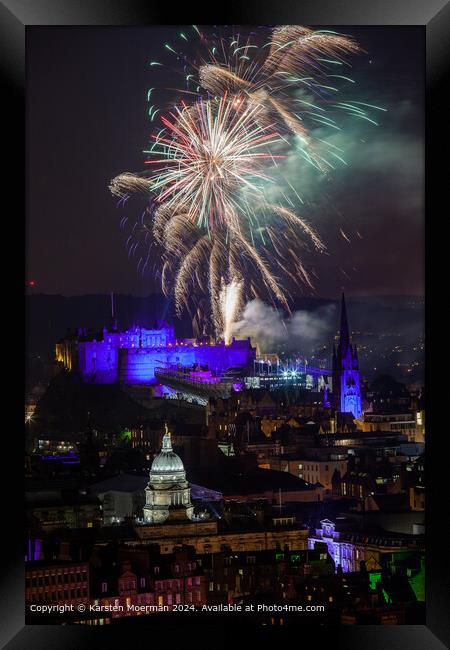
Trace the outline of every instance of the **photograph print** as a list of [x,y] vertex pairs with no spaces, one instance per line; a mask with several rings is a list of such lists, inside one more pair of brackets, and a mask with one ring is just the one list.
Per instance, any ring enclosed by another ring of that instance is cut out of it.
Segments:
[[121,27],[27,27],[27,192],[26,257],[27,359],[25,417],[25,620],[30,625],[173,625],[178,622],[243,622],[253,625],[425,625],[425,573],[424,170],[425,32],[421,26],[260,25],[164,25]]

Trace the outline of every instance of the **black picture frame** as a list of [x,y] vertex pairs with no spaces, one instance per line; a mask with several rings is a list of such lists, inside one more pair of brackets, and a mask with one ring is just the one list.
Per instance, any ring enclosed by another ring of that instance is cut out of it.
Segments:
[[[16,134],[9,153],[9,167],[12,171],[11,184],[15,183],[14,193],[19,201],[26,196],[18,170],[26,164],[24,151],[25,79],[25,28],[34,25],[111,25],[206,24],[240,24],[373,25],[422,25],[426,32],[426,67],[427,89],[426,124],[426,248],[431,244],[431,209],[436,210],[439,185],[438,171],[431,161],[443,145],[440,135],[444,109],[442,105],[444,76],[448,65],[448,31],[450,10],[445,0],[377,0],[325,0],[292,2],[288,0],[241,0],[222,5],[172,6],[140,0],[3,0],[0,4],[0,62],[5,99],[6,123]],[[434,430],[427,440],[427,499],[426,626],[343,626],[331,631],[322,627],[314,629],[314,645],[319,647],[326,642],[334,647],[377,649],[398,648],[438,650],[450,642],[448,591],[444,577],[446,573],[445,539],[440,528],[448,507],[440,502],[441,487],[439,477],[445,476],[443,437],[434,436]],[[0,643],[9,650],[20,648],[79,648],[94,643],[112,647],[139,645],[138,635],[148,639],[149,625],[125,631],[129,641],[125,646],[116,628],[88,629],[83,626],[24,626],[24,576],[21,532],[23,508],[21,489],[8,483],[3,490],[6,509],[3,536],[5,544],[1,585]],[[208,647],[232,643],[233,625],[228,619],[222,623],[202,626],[202,638],[209,638]],[[433,379],[431,362],[427,355],[427,394],[428,428],[437,427],[432,405],[439,403],[437,381]],[[23,450],[19,427],[10,445],[12,457],[8,462],[17,477],[23,474]],[[427,341],[429,341],[431,321],[431,279],[438,277],[431,270],[427,254]],[[169,648],[190,631],[171,628]],[[202,639],[185,636],[185,642],[201,645]]]

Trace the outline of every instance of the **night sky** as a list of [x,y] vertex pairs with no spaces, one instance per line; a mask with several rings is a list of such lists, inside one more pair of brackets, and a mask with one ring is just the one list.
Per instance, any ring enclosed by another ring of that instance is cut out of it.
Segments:
[[[143,295],[160,290],[150,274],[141,279],[136,270],[136,260],[127,258],[124,233],[118,226],[123,213],[108,190],[108,182],[122,171],[141,171],[151,130],[159,123],[149,121],[147,97],[148,88],[180,88],[180,75],[176,70],[176,58],[164,48],[164,42],[179,43],[179,27],[118,28],[27,28],[27,277],[36,281],[38,292],[71,295],[116,292]],[[306,198],[301,214],[313,223],[328,245],[331,255],[313,259],[319,278],[315,283],[317,296],[335,297],[344,285],[347,295],[424,294],[423,225],[424,33],[421,27],[340,27],[339,31],[355,36],[366,53],[351,58],[351,75],[357,82],[347,96],[388,108],[388,112],[378,113],[380,126],[374,127],[362,121],[342,134],[330,132],[331,141],[345,147],[347,163],[325,180],[301,168],[296,157],[286,161],[286,174]],[[181,94],[162,90],[156,95],[162,112]],[[151,60],[163,61],[165,67],[150,67]],[[340,234],[340,227],[350,237],[350,245]],[[131,208],[140,213],[142,205],[137,202]]]

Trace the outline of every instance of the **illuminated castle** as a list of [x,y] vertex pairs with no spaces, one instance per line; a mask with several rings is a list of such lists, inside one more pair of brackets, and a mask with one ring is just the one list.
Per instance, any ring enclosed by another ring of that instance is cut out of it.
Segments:
[[333,405],[336,411],[344,413],[352,413],[355,418],[359,418],[362,414],[362,410],[359,367],[358,356],[356,346],[351,345],[344,294],[342,294],[340,334],[338,345],[333,349],[332,370],[333,394]]
[[211,372],[220,374],[229,368],[242,368],[252,365],[257,351],[251,346],[250,339],[234,340],[227,346],[224,342],[214,343],[209,338],[195,339],[176,339],[173,327],[162,322],[157,329],[148,329],[137,327],[119,332],[115,326],[110,329],[105,328],[97,334],[81,330],[56,343],[56,360],[64,364],[66,369],[79,371],[85,383],[94,383],[109,384],[118,381],[123,384],[148,384],[157,383],[155,376],[155,368],[198,366],[207,366]]

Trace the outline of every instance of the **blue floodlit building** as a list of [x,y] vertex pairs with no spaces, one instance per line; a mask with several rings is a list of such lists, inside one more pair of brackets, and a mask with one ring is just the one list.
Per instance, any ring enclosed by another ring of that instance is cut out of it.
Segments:
[[56,360],[64,364],[65,369],[78,371],[86,383],[110,384],[118,381],[124,384],[153,384],[158,383],[155,373],[155,368],[182,368],[199,366],[199,371],[206,368],[211,375],[221,375],[229,369],[235,369],[252,367],[256,354],[256,349],[252,347],[250,339],[236,340],[227,345],[222,341],[215,343],[207,337],[200,339],[176,339],[173,327],[162,323],[158,329],[149,329],[137,327],[122,331],[104,328],[100,333],[89,333],[84,329],[63,339],[56,344]]
[[358,355],[356,345],[351,344],[344,293],[342,294],[341,313],[340,333],[338,345],[333,348],[332,369],[333,401],[333,405],[336,411],[344,413],[352,413],[354,418],[359,418],[362,414],[362,406]]

